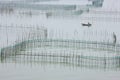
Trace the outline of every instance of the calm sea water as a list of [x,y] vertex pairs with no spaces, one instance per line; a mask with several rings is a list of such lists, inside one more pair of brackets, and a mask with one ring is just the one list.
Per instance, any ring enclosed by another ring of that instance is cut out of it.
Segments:
[[[27,61],[21,60],[23,61],[16,60],[16,58],[12,58],[12,59],[13,60],[9,59],[6,61],[0,62],[0,80],[120,80],[120,70],[116,69],[106,69],[102,68],[90,67],[81,66],[73,65],[62,63],[48,62],[42,61],[38,62],[34,61]],[[80,20],[75,20],[74,22],[71,20],[66,20],[68,21],[62,20],[58,20],[58,21],[50,19],[48,19],[47,22],[50,22],[46,24],[49,25],[48,28],[55,28],[56,26],[62,28],[60,27],[69,26],[65,28],[67,29],[66,30],[70,29],[70,28],[68,27],[74,26],[73,30],[75,28],[79,30],[81,25]],[[11,17],[9,18],[8,16],[4,18],[4,15],[3,17],[3,23],[5,23],[7,19],[8,22],[9,20],[9,24],[13,23],[17,24],[21,24],[24,23],[25,20],[27,23],[32,22],[34,22],[30,24],[44,24],[46,23],[46,19],[42,19],[41,22],[39,20],[41,19],[37,16],[39,18],[34,17],[30,19],[28,18],[24,20],[22,19],[18,20],[17,18],[13,18],[13,20],[10,19],[12,19]],[[93,27],[95,27],[95,30],[100,30],[98,29],[105,27],[103,28],[109,29],[113,32],[113,27],[119,25],[119,22],[116,23],[118,24],[112,24],[115,22],[113,22],[110,24],[102,24],[105,23],[101,21],[101,22],[99,21],[96,23],[96,17],[94,22]],[[116,28],[114,31],[118,31],[120,29]],[[101,23],[98,25],[98,23],[98,22]],[[56,24],[54,24],[55,22],[56,21]],[[101,20],[103,20],[102,17]],[[97,24],[98,26],[97,25],[97,29],[96,26]],[[9,19],[6,18],[8,17]],[[102,25],[103,27],[100,26]],[[22,59],[25,57],[21,58]],[[15,21],[16,19],[16,23]],[[106,23],[108,23],[107,21]],[[65,29],[64,27],[63,29]],[[2,16],[1,17],[2,19]],[[28,21],[30,22],[27,22]],[[65,26],[62,26],[63,25]],[[112,28],[109,28],[110,27]]]
[[120,80],[120,71],[117,69],[105,69],[92,67],[88,67],[72,65],[63,63],[48,62],[42,61],[38,62],[36,61],[32,62],[27,61],[23,61],[13,60],[16,58],[12,58],[14,59],[10,61],[2,62],[0,64],[0,80]]

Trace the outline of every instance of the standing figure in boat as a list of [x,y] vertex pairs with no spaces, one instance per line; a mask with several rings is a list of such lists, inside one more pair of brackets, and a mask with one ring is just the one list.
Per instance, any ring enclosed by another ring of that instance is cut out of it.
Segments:
[[117,38],[115,33],[113,31],[113,46],[117,45],[116,44]]

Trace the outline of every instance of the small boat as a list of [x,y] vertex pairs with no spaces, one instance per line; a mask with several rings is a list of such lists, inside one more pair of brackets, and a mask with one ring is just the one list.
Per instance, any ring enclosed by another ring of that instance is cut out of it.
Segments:
[[82,22],[82,26],[86,26],[89,27],[93,25],[88,22],[87,24],[83,23]]

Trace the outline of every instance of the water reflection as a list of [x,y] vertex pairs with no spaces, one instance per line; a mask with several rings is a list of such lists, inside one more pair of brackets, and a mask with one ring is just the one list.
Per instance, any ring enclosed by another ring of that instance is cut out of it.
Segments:
[[[60,55],[44,53],[40,54],[27,54],[23,53],[25,54],[10,55],[12,56],[2,57],[1,55],[0,71],[2,74],[0,75],[0,79],[5,80],[27,80],[25,79],[32,80],[81,80],[79,79],[86,80],[103,80],[101,79],[110,80],[119,80],[120,76],[119,77],[120,71],[119,65],[116,65],[118,63],[112,62],[113,65],[108,65],[108,63],[111,63],[111,60],[108,62],[106,63],[104,62],[108,60],[98,58],[90,59],[90,57],[81,56],[73,54],[62,54]],[[116,59],[113,60],[116,61]]]
[[120,66],[119,62],[117,58],[99,57],[82,56],[82,55],[69,54],[65,55],[67,54],[62,55],[64,54],[59,55],[57,54],[48,54],[42,53],[44,54],[19,54],[10,56],[6,58],[4,56],[4,59],[1,55],[1,64],[9,64],[9,63],[17,65],[20,64],[27,66],[41,66],[45,68],[47,67],[48,69],[50,66],[59,67],[57,66],[71,69],[84,69],[99,70],[108,71],[109,69],[109,71],[113,70],[118,71],[120,70]]

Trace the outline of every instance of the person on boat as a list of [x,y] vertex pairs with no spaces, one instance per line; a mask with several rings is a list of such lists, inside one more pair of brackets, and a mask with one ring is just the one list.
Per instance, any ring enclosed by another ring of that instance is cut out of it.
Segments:
[[93,25],[88,22],[87,24],[83,23],[82,22],[82,26],[86,26],[89,27]]
[[116,44],[117,38],[115,33],[113,31],[113,43],[114,47]]

